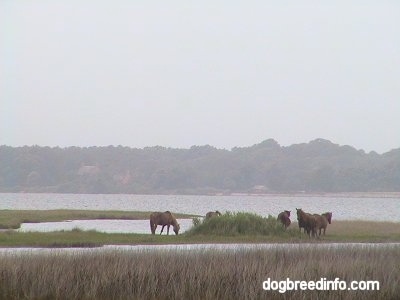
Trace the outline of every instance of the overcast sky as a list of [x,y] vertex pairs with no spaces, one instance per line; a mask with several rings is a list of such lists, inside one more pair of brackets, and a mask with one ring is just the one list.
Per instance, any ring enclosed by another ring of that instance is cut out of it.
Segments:
[[139,148],[158,145],[176,148],[188,148],[193,145],[210,145],[220,148],[251,146],[269,138],[275,139],[283,146],[324,138],[338,144],[381,153],[400,147],[400,1],[236,1],[59,1],[53,0],[24,1],[0,0],[0,144],[15,146],[29,145],[52,146],[96,146],[121,145]]

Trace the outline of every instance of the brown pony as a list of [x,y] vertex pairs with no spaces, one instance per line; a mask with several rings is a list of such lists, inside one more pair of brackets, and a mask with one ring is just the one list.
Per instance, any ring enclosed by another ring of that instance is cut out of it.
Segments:
[[318,233],[319,237],[321,234],[322,228],[324,236],[325,234],[328,223],[331,224],[332,213],[331,212],[327,212],[321,215],[315,214],[314,214],[316,221],[316,230],[319,230],[319,235]]
[[167,226],[167,235],[169,235],[169,231],[170,225],[173,225],[173,230],[177,236],[180,228],[180,226],[177,221],[173,214],[169,211],[165,211],[167,212],[155,212],[151,214],[150,215],[150,226],[152,234],[155,234],[156,229],[158,225],[161,225],[162,227],[160,234],[161,235],[163,231],[165,226]]
[[290,211],[284,210],[286,211],[280,212],[277,218],[278,221],[282,221],[281,222],[285,229],[290,226],[291,222],[290,218]]
[[316,236],[316,217],[308,213],[305,213],[302,209],[298,209],[296,208],[297,213],[297,217],[300,230],[302,229],[300,228],[304,228],[307,233],[310,237],[313,236],[313,237]]
[[215,216],[221,216],[221,214],[218,210],[214,212],[212,211],[208,212],[206,215],[206,219],[208,219]]

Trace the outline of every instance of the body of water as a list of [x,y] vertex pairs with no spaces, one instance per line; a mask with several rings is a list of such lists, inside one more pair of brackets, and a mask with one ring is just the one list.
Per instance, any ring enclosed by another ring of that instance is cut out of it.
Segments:
[[[59,222],[26,223],[22,224],[18,231],[23,232],[37,231],[44,232],[67,230],[72,230],[77,228],[85,231],[94,230],[101,232],[112,233],[135,233],[150,234],[150,229],[149,220],[116,220],[98,219],[96,220],[75,220]],[[180,225],[180,229],[179,233],[182,233],[189,229],[192,225],[192,219],[176,219]],[[174,235],[173,226],[171,226],[168,234]],[[156,233],[160,233],[162,226],[157,226]],[[167,227],[165,227],[163,233],[163,234],[167,234]]]
[[[162,211],[168,210],[172,212],[193,214],[203,216],[209,211],[219,210],[221,212],[250,212],[265,216],[271,215],[276,216],[283,210],[292,210],[291,220],[296,220],[295,208],[301,208],[307,212],[318,213],[329,211],[333,212],[333,220],[355,220],[389,221],[400,222],[400,198],[360,198],[330,197],[274,196],[208,196],[152,195],[64,194],[39,194],[9,193],[0,195],[0,209],[21,210],[40,210],[63,209],[94,210]],[[76,228],[83,230],[95,230],[110,233],[150,233],[149,220],[72,220],[74,221],[35,223],[24,223],[18,231],[46,231],[69,230]],[[180,219],[181,233],[189,229],[192,225],[192,219]],[[171,226],[169,234],[174,234]],[[161,229],[160,225],[157,229],[158,234]]]
[[250,212],[265,216],[271,215],[275,216],[283,210],[290,210],[295,217],[295,208],[301,208],[307,212],[316,213],[321,213],[329,211],[333,212],[333,220],[354,220],[392,221],[400,222],[400,198],[361,198],[339,197],[322,197],[314,196],[310,197],[294,196],[241,196],[198,196],[176,195],[130,195],[120,194],[116,195],[102,194],[39,194],[17,193],[2,193],[0,197],[0,209],[21,210],[40,210],[63,209],[94,210],[119,210],[142,211],[163,211],[168,210],[172,212],[194,214],[203,216],[209,211],[219,210],[221,212]]

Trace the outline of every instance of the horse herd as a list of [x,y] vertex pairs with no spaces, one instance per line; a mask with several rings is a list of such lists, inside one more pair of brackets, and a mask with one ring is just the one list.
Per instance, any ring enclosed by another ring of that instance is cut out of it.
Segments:
[[[317,237],[317,231],[319,237],[323,229],[323,234],[325,235],[326,230],[328,223],[331,224],[332,216],[332,212],[327,212],[320,215],[318,214],[312,214],[304,212],[300,207],[300,209],[296,208],[298,224],[300,232],[303,227],[305,233],[310,237]],[[160,234],[162,233],[166,225],[167,227],[167,235],[169,235],[169,230],[171,225],[173,226],[173,230],[177,236],[181,227],[180,226],[175,217],[169,210],[164,212],[157,212],[151,213],[150,218],[150,225],[151,233],[154,234],[158,225],[162,226]],[[277,220],[281,222],[285,229],[289,227],[291,223],[290,216],[290,211],[286,210],[278,214]],[[218,210],[216,211],[211,211],[206,214],[206,219],[214,217],[221,216],[221,214]]]
[[[303,228],[305,233],[310,237],[316,237],[321,235],[322,229],[325,236],[326,229],[328,224],[331,224],[332,218],[332,212],[327,212],[320,215],[318,214],[312,214],[304,212],[301,208],[296,208],[299,231]],[[289,227],[291,223],[290,216],[290,211],[286,210],[279,214],[277,220],[279,220],[285,228]]]

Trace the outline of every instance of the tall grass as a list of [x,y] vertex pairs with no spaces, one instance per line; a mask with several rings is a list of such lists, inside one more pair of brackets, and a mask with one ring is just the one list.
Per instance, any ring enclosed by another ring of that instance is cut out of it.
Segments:
[[[400,293],[398,282],[400,275],[400,252],[398,248],[375,249],[369,248],[325,250],[319,249],[276,250],[218,251],[214,250],[192,251],[145,251],[131,252],[125,251],[97,252],[81,254],[36,254],[0,255],[0,299],[396,299]],[[323,278],[333,280],[337,277],[348,282],[355,280],[376,280],[380,282],[380,291],[292,291],[281,294],[277,291],[263,291],[262,282],[267,279],[276,280],[319,280]]]
[[227,236],[250,235],[282,235],[285,231],[282,226],[283,225],[270,215],[267,217],[263,217],[255,214],[242,212],[234,213],[228,212],[220,216],[210,218],[200,222],[195,219],[193,228],[186,233],[188,235],[218,235]]

